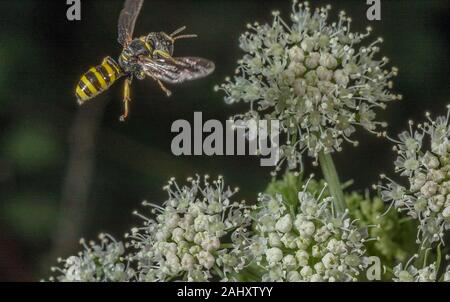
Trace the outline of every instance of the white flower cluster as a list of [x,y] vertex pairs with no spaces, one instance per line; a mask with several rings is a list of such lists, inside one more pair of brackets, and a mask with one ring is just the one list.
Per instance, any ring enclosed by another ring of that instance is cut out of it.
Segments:
[[257,263],[266,272],[262,281],[330,281],[356,281],[358,276],[365,266],[365,236],[345,214],[339,217],[334,214],[331,198],[322,198],[324,190],[316,197],[306,191],[306,187],[298,196],[299,204],[293,206],[286,203],[280,195],[274,197],[267,195],[260,195],[260,209],[255,216],[255,230],[258,234],[253,239],[250,249]]
[[147,203],[143,203],[152,207],[152,212],[157,214],[156,219],[149,219],[139,214],[145,221],[143,227],[133,229],[127,237],[131,239],[131,245],[138,251],[129,259],[137,263],[139,275],[138,281],[184,281],[233,280],[233,274],[238,272],[246,265],[245,246],[247,244],[246,229],[250,224],[250,209],[242,203],[234,202],[230,199],[238,189],[232,190],[226,188],[221,177],[211,183],[206,176],[203,185],[198,177],[194,179],[188,179],[191,185],[181,187],[172,179],[164,189],[168,192],[169,196],[163,207]]
[[383,199],[393,204],[399,211],[403,211],[419,221],[418,243],[426,244],[439,241],[443,242],[444,231],[450,229],[450,144],[449,140],[450,130],[449,120],[450,112],[445,116],[441,116],[433,121],[427,113],[428,121],[413,128],[414,123],[410,122],[410,130],[399,135],[399,140],[394,150],[399,154],[395,164],[396,171],[401,175],[408,178],[408,186],[404,187],[384,175],[381,177],[387,180],[386,184],[381,186]]
[[100,234],[100,245],[94,242],[90,242],[88,246],[84,240],[79,241],[85,249],[76,256],[72,256],[66,259],[58,259],[58,262],[63,264],[63,268],[55,267],[51,270],[58,273],[58,277],[51,277],[49,281],[72,282],[123,282],[131,280],[134,276],[134,272],[124,261],[123,257],[125,252],[124,245],[107,234]]
[[418,269],[413,265],[409,265],[404,268],[402,264],[397,265],[393,270],[394,274],[393,281],[398,282],[436,282],[437,276],[436,267],[436,263],[433,263],[428,266],[423,267],[422,269]]
[[[419,255],[414,255],[406,264],[403,268],[402,264],[397,265],[393,270],[394,276],[393,281],[398,282],[436,282],[441,281],[446,282],[450,282],[450,266],[447,266],[445,270],[440,278],[438,278],[438,269],[435,261],[428,266],[424,265],[420,270],[411,264]],[[446,258],[448,259],[448,255]]]
[[287,134],[287,144],[282,146],[281,163],[286,160],[292,168],[301,162],[301,157],[304,152],[317,159],[319,152],[329,153],[341,150],[343,141],[358,145],[351,137],[357,125],[379,135],[383,134],[377,129],[387,124],[376,120],[374,109],[385,108],[387,103],[402,98],[389,92],[393,85],[391,80],[397,73],[397,69],[386,70],[387,58],[376,59],[382,39],[378,39],[368,46],[362,46],[362,41],[370,35],[370,27],[365,34],[351,32],[351,20],[343,11],[339,15],[339,20],[330,24],[328,18],[330,7],[311,10],[307,2],[299,4],[294,1],[290,27],[275,11],[273,24],[260,25],[256,23],[247,27],[251,30],[240,37],[240,47],[247,53],[240,61],[233,80],[227,78],[225,83],[215,89],[225,91],[227,103],[247,102],[251,104],[250,112],[243,115],[238,115],[233,118],[247,120],[263,118],[279,120],[282,130]]

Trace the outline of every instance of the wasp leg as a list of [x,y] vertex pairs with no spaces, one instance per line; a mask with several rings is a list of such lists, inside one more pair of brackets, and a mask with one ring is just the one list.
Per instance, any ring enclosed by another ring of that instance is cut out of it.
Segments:
[[164,86],[164,85],[160,80],[153,76],[149,75],[154,80],[159,84],[160,88],[164,91],[168,98],[169,97],[173,94],[172,93],[169,89]]
[[179,62],[175,59],[168,53],[166,51],[160,50],[156,50],[153,52],[153,56],[155,57],[159,56],[174,63],[175,64],[180,64],[180,62]]
[[170,97],[172,94],[172,92],[164,86],[164,85],[159,79],[155,79],[158,83],[161,89],[166,93],[167,97]]
[[122,116],[120,117],[120,121],[123,122],[125,121],[129,114],[129,102],[131,101],[130,94],[130,88],[131,82],[130,78],[126,78],[124,84],[123,94],[124,112]]

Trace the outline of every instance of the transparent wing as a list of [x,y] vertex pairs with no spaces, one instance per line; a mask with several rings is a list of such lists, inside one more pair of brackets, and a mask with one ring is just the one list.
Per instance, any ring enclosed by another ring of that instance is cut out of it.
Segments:
[[192,57],[177,57],[173,60],[144,58],[140,61],[145,73],[150,76],[158,79],[164,82],[172,84],[178,84],[183,82],[202,78],[207,76],[213,72],[215,68],[215,64],[211,61],[202,58]]
[[118,24],[118,41],[121,45],[126,46],[132,39],[134,31],[136,21],[138,17],[143,4],[144,0],[126,0],[123,8],[120,14]]

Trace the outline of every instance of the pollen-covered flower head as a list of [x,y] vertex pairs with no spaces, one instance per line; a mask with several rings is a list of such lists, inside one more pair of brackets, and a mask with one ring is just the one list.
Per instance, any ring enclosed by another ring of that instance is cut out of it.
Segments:
[[424,124],[420,124],[415,127],[410,121],[410,130],[400,134],[394,150],[399,154],[395,164],[396,173],[407,178],[407,185],[405,186],[399,184],[384,175],[381,176],[387,181],[382,187],[382,196],[385,201],[392,202],[396,208],[419,221],[418,242],[427,243],[439,241],[443,242],[444,231],[450,229],[450,127],[449,122],[450,110],[446,116],[441,116],[433,120],[428,113],[427,120]]
[[211,182],[205,177],[203,183],[199,177],[193,179],[188,179],[189,184],[181,187],[172,179],[164,189],[168,192],[168,199],[162,207],[145,201],[144,205],[150,206],[156,217],[151,219],[139,214],[145,222],[143,227],[135,228],[127,237],[131,239],[130,244],[137,250],[131,260],[137,263],[140,281],[174,281],[178,280],[189,281],[229,280],[246,265],[246,257],[244,253],[244,247],[247,243],[246,234],[250,221],[250,209],[241,202],[232,201],[233,195],[238,191],[226,187],[221,177]]
[[306,183],[305,189],[298,194],[298,203],[294,205],[288,203],[279,195],[260,195],[260,210],[255,215],[255,222],[254,227],[256,234],[250,247],[251,253],[255,258],[256,263],[266,272],[263,277],[263,281],[356,281],[360,273],[364,268],[366,263],[364,242],[366,242],[366,235],[359,230],[347,214],[339,215],[334,213],[331,197],[323,198],[326,187],[315,195],[308,192]]
[[124,260],[125,256],[125,252],[124,245],[116,240],[108,234],[100,234],[100,244],[92,241],[87,244],[83,239],[79,241],[85,249],[76,256],[72,256],[66,259],[58,259],[58,262],[62,263],[62,267],[55,267],[51,270],[59,274],[55,277],[50,278],[51,281],[70,282],[123,282],[131,280],[134,276],[134,272]]
[[299,4],[294,0],[290,26],[275,11],[273,23],[261,25],[257,23],[248,25],[248,31],[240,37],[240,47],[247,53],[239,60],[235,77],[215,89],[226,91],[225,101],[230,104],[241,102],[250,103],[250,111],[244,114],[235,116],[234,119],[264,119],[279,120],[282,129],[286,135],[286,144],[282,146],[280,162],[287,160],[291,167],[297,166],[304,152],[317,160],[319,152],[329,153],[341,150],[344,140],[357,145],[352,136],[357,125],[381,136],[380,128],[386,124],[377,120],[375,112],[379,108],[384,109],[388,103],[401,97],[390,93],[393,84],[390,79],[397,74],[397,68],[385,69],[389,59],[379,56],[381,37],[370,43],[362,43],[370,36],[370,27],[364,34],[351,31],[351,20],[344,12],[340,13],[337,22],[328,21],[330,7],[311,9],[307,2]]

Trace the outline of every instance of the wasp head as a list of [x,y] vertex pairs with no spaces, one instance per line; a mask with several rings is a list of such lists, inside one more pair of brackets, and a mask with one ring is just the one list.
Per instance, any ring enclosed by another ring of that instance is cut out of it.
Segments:
[[171,57],[174,51],[174,44],[177,39],[193,38],[197,36],[193,34],[182,35],[178,35],[187,28],[184,26],[175,31],[170,35],[164,32],[157,32],[151,33],[146,37],[146,42],[151,44],[156,51],[160,52],[167,54]]
[[155,32],[149,34],[146,39],[147,43],[149,43],[153,46],[154,50],[162,51],[163,52],[167,53],[171,56],[173,55],[174,47],[174,39],[169,35],[163,32]]

